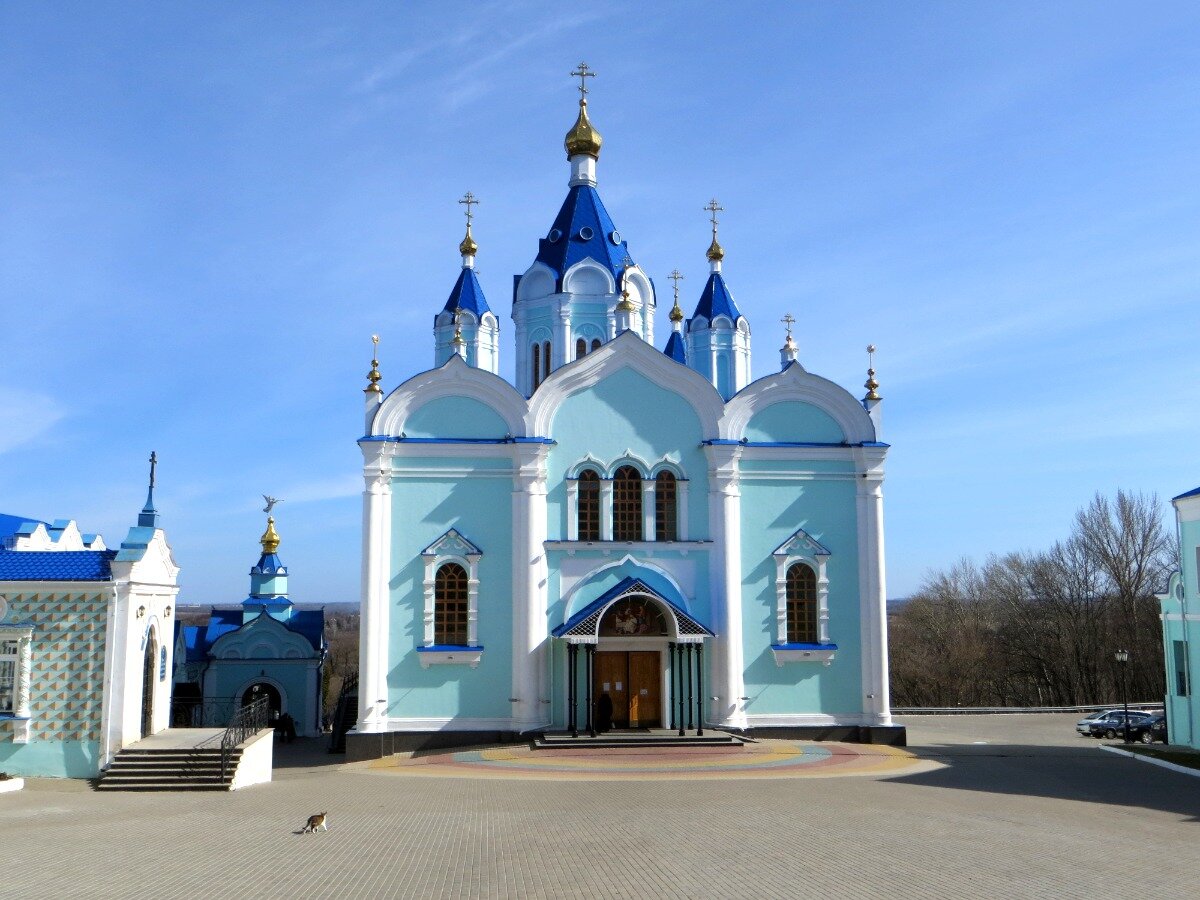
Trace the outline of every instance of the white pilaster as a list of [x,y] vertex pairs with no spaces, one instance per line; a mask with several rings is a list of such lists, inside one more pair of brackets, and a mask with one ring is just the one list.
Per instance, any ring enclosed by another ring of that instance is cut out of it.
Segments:
[[601,478],[600,483],[600,540],[605,541],[613,541],[613,519],[612,515],[613,493],[613,482],[611,478]]
[[565,532],[567,541],[575,541],[579,539],[578,532],[578,479],[570,478],[567,481],[566,527]]
[[863,710],[881,725],[891,725],[888,674],[882,490],[884,449],[871,452],[863,450],[858,452],[861,477],[857,482],[857,498],[860,609],[862,656]]
[[513,537],[513,596],[512,623],[513,661],[511,702],[513,726],[519,731],[528,730],[548,723],[549,707],[541,701],[549,697],[547,644],[548,570],[544,547],[547,520],[546,445],[524,445],[515,446],[514,482],[512,495]]
[[656,495],[655,490],[656,482],[651,477],[643,478],[642,486],[643,528],[642,541],[652,541],[656,539]]
[[676,480],[677,500],[677,538],[681,541],[689,541],[689,480],[680,478]]
[[359,733],[386,731],[388,697],[387,679],[390,599],[388,590],[391,538],[391,471],[387,443],[374,443],[362,445],[365,459],[364,472],[363,552],[360,635]]
[[552,347],[552,371],[557,369],[569,362],[573,351],[573,343],[571,339],[571,309],[569,301],[570,295],[565,295],[563,300],[559,300],[557,330],[557,335]]
[[744,729],[746,720],[743,703],[744,681],[742,635],[742,616],[739,460],[741,449],[738,445],[710,445],[705,448],[709,465],[709,517],[714,550],[710,557],[710,577],[717,635],[711,666],[712,695],[718,697],[711,705],[713,724]]

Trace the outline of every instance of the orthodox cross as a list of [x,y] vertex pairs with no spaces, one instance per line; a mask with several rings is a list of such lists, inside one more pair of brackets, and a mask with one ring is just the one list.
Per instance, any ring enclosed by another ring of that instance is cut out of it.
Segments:
[[576,77],[580,78],[580,86],[581,100],[585,100],[585,96],[588,92],[586,85],[586,78],[591,77],[595,77],[596,73],[590,70],[586,62],[581,62],[575,71],[569,73],[572,77]]
[[468,228],[470,227],[473,218],[472,205],[478,205],[480,201],[475,197],[471,191],[467,191],[463,198],[457,202],[466,206],[466,216]]
[[150,465],[150,470],[149,485],[152,490],[155,487],[156,481],[156,471],[157,459],[156,452],[152,451],[149,459]]
[[725,211],[725,206],[721,206],[716,203],[716,198],[714,198],[709,200],[708,205],[703,207],[712,214],[713,230],[713,236],[716,237],[716,213]]
[[796,320],[789,312],[784,315],[780,321],[785,324],[788,339],[792,337],[792,326]]
[[674,297],[677,306],[678,303],[678,295],[679,291],[678,282],[685,277],[675,268],[668,277],[673,281]]

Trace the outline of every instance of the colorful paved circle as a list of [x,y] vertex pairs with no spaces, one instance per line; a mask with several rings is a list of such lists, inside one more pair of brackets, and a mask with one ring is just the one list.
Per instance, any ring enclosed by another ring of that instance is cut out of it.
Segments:
[[939,763],[920,759],[906,750],[887,746],[766,740],[735,748],[698,747],[535,750],[525,746],[506,746],[475,750],[437,752],[378,760],[369,765],[373,771],[406,776],[528,779],[539,780],[673,780],[907,775],[940,767]]

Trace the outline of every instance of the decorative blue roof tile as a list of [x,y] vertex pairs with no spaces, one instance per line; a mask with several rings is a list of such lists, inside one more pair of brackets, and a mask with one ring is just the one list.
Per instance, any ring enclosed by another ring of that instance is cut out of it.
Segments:
[[0,550],[0,581],[111,581],[111,563],[117,554],[113,550],[95,551],[86,550],[72,551],[32,551]]
[[[720,273],[712,272],[692,317],[702,316],[709,322],[721,315],[727,316],[735,325],[742,316]],[[692,323],[689,319],[689,328]]]
[[621,239],[596,190],[588,185],[577,185],[571,188],[546,238],[540,240],[536,260],[552,269],[556,274],[556,288],[561,289],[562,279],[567,270],[585,258],[590,258],[607,267],[619,283],[628,251],[627,242]]
[[663,352],[670,358],[679,363],[686,365],[686,360],[685,343],[682,334],[674,330]]
[[464,267],[442,311],[453,313],[458,308],[473,313],[477,319],[490,310],[481,286],[473,269]]

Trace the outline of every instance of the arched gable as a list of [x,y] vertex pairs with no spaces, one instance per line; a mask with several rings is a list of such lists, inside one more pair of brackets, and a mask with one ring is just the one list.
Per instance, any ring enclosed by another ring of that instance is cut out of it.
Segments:
[[524,425],[527,409],[525,400],[508,382],[496,375],[468,364],[456,354],[440,367],[418,374],[392,391],[382,403],[373,418],[370,434],[397,437],[404,433],[407,418],[421,407],[441,397],[465,397],[481,402],[504,421],[507,435],[522,436],[526,434]]
[[793,442],[844,443],[845,433],[839,424],[827,413],[813,404],[794,400],[782,400],[771,404],[755,413],[747,424],[744,437],[750,442]]
[[725,414],[720,424],[721,439],[740,441],[747,438],[747,426],[757,414],[778,403],[793,402],[806,404],[827,415],[840,429],[847,444],[871,443],[876,441],[875,428],[870,416],[859,401],[845,389],[829,380],[807,372],[800,365],[792,364],[782,371],[756,380],[736,394],[725,407]]
[[585,258],[567,270],[563,278],[563,291],[578,294],[600,296],[615,293],[616,287],[612,275],[607,268],[590,258]]
[[621,559],[604,563],[578,581],[568,594],[562,600],[562,622],[566,622],[574,615],[623,580],[631,578],[639,580],[686,611],[691,612],[691,603],[674,577],[664,569],[647,560],[634,560],[632,556],[627,555]]
[[[289,629],[282,623],[263,613],[243,626],[220,637],[212,646],[209,654],[215,659],[289,659],[315,657],[317,653],[307,639]],[[270,650],[273,655],[263,655]]]
[[578,392],[593,386],[624,367],[628,367],[682,398],[696,413],[705,439],[716,436],[724,407],[721,396],[703,376],[693,370],[678,364],[631,332],[624,332],[581,359],[555,370],[544,382],[529,401],[526,425],[528,434],[547,435],[556,412],[565,399]]
[[556,273],[544,264],[534,263],[519,279],[515,295],[515,301],[540,299],[555,293],[556,281]]
[[456,396],[444,396],[432,400],[414,409],[407,418],[404,427],[404,433],[409,437],[447,437],[451,438],[500,439],[511,433],[504,419],[484,403],[472,397]]

